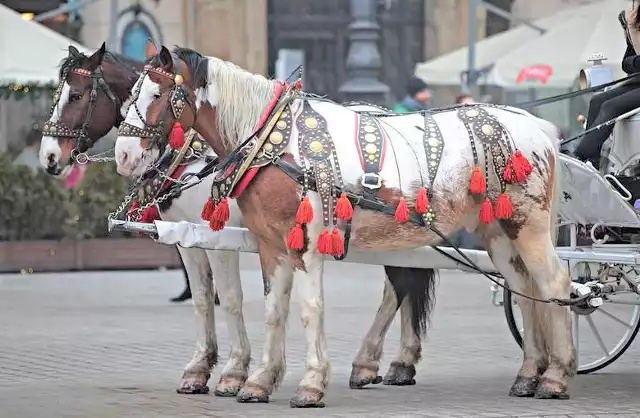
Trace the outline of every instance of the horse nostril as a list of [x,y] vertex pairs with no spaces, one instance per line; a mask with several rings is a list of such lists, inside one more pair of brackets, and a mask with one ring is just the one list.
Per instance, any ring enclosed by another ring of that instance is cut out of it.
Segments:
[[125,152],[124,151],[121,155],[120,160],[121,165],[123,165],[127,162],[128,158],[128,154]]
[[53,154],[49,154],[48,157],[48,164],[51,165],[51,166],[56,164],[55,159],[55,155]]

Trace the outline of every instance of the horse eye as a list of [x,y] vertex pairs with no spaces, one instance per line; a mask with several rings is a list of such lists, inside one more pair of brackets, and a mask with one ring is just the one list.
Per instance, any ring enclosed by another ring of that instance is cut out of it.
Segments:
[[159,99],[161,96],[161,94],[159,93],[155,93],[154,96],[155,99]]
[[82,96],[83,95],[77,94],[71,94],[69,100],[71,102],[75,102],[80,100]]

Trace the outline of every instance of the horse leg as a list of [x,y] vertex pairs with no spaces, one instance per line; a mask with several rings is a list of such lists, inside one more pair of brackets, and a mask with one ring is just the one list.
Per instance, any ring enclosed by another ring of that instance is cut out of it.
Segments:
[[[576,364],[575,349],[573,344],[570,312],[568,307],[551,304],[540,304],[536,307],[544,344],[548,351],[548,366],[541,378],[535,394],[537,398],[569,399],[568,386],[570,380],[576,372]],[[526,224],[521,227],[514,243],[520,257],[536,284],[543,299],[557,298],[566,299],[570,298],[571,281],[567,270],[561,263],[555,251],[549,230],[541,228],[537,225]],[[533,215],[530,219],[537,219]]]
[[427,269],[384,266],[400,304],[401,326],[401,346],[395,360],[391,363],[390,367],[383,380],[383,384],[402,386],[415,384],[415,365],[421,360],[421,338],[425,336],[429,318],[435,303],[435,285],[436,279],[435,270]]
[[265,340],[260,368],[253,372],[237,395],[237,402],[269,402],[269,396],[282,381],[286,370],[285,347],[285,327],[289,312],[290,299],[293,282],[293,272],[292,265],[287,255],[265,241],[258,239],[260,260],[264,283],[265,301],[265,321],[266,329]]
[[211,269],[214,273],[215,287],[220,296],[222,308],[225,312],[230,344],[230,353],[228,361],[222,371],[220,379],[214,392],[216,396],[230,397],[236,396],[247,378],[251,351],[244,320],[242,308],[243,296],[240,278],[239,263],[239,253],[228,251],[206,251]]
[[326,337],[324,331],[324,305],[323,282],[323,258],[313,250],[305,254],[302,258],[305,268],[297,268],[293,274],[299,288],[301,309],[301,316],[302,324],[305,330],[307,345],[307,371],[298,386],[295,394],[290,401],[290,407],[324,407],[323,399],[330,376],[331,365],[327,352]]
[[[540,376],[546,368],[548,363],[546,350],[540,340],[540,333],[537,324],[536,302],[516,296],[523,318],[523,352],[524,356],[522,365],[518,371],[516,379],[509,392],[510,396],[526,397],[533,396],[539,383]],[[511,290],[530,296],[534,296],[538,293],[533,292],[535,283],[529,275],[517,253],[511,240],[495,226],[489,226],[480,234],[484,245],[494,265],[507,281]]]
[[370,384],[377,384],[382,381],[382,377],[378,376],[379,364],[383,351],[383,346],[384,338],[392,322],[399,307],[397,293],[394,289],[387,272],[384,285],[383,296],[372,325],[364,338],[360,348],[352,364],[352,370],[349,382],[350,388],[355,389],[361,388]]
[[204,250],[178,247],[188,273],[189,282],[192,292],[192,297],[196,320],[197,340],[192,360],[186,365],[177,393],[192,394],[209,393],[209,389],[207,385],[211,370],[217,362],[218,350],[215,328],[215,323],[213,297],[213,285],[210,275],[210,267]]

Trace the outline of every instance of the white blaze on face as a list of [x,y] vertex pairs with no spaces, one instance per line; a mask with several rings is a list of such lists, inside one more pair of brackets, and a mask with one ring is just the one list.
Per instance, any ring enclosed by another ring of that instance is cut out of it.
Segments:
[[[59,145],[57,138],[49,136],[42,136],[39,154],[40,165],[45,169],[51,165],[57,167],[59,167],[62,151]],[[60,116],[64,107],[69,101],[70,87],[68,83],[64,82],[58,103],[55,106],[52,114],[49,120],[51,122],[57,122],[60,120]]]
[[[141,145],[141,138],[132,136],[124,136],[119,133],[115,143],[115,157],[117,165],[117,170],[119,174],[127,176],[138,176],[143,174],[146,170],[151,162],[155,161],[158,155],[158,150],[154,148],[145,152]],[[135,102],[132,102],[128,109],[124,122],[131,125],[144,129],[145,123],[139,116],[136,108],[144,118],[148,109],[153,100],[160,94],[160,86],[144,75],[142,75],[135,84],[132,91],[135,92],[140,84],[142,83],[139,94]]]

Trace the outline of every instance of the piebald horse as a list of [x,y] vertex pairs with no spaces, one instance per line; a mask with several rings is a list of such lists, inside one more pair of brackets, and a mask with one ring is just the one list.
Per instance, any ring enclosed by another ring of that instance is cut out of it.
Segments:
[[[258,239],[260,261],[266,285],[266,339],[260,368],[253,372],[238,395],[238,400],[266,400],[283,377],[285,328],[293,277],[297,277],[301,292],[302,319],[307,341],[307,370],[289,404],[293,407],[322,406],[331,370],[324,332],[323,255],[344,255],[347,227],[351,232],[349,244],[361,250],[394,251],[435,244],[463,226],[479,235],[494,264],[515,291],[548,301],[570,297],[570,278],[554,249],[559,176],[557,128],[521,109],[480,104],[412,114],[372,116],[361,115],[341,105],[301,94],[299,83],[288,85],[248,72],[231,63],[211,57],[184,61],[163,47],[150,62],[134,87],[134,97],[116,142],[116,158],[121,174],[135,174],[147,159],[154,160],[160,152],[153,140],[154,132],[194,128],[225,161],[213,184],[210,199],[201,203],[214,231],[223,227],[228,215],[228,198],[236,198],[245,224]],[[524,360],[509,394],[536,398],[568,398],[568,386],[576,368],[568,307],[519,298],[524,320]]]
[[[60,94],[48,123],[49,130],[43,138],[40,155],[42,165],[51,174],[62,174],[73,150],[84,153],[124,118],[133,86],[142,67],[125,62],[116,55],[106,52],[104,46],[88,58],[71,47],[69,57],[62,63]],[[410,385],[415,383],[415,364],[420,360],[421,346],[420,336],[425,333],[428,318],[435,300],[435,274],[433,270],[408,269],[389,266],[385,268],[387,278],[380,307],[353,364],[350,386],[357,389],[382,380],[387,385]],[[222,307],[226,311],[231,343],[231,355],[215,391],[217,396],[235,396],[247,377],[250,351],[242,315],[242,290],[239,284],[239,259],[237,253],[225,251],[208,251],[178,247],[190,270],[188,276],[193,290],[198,338],[193,358],[186,367],[178,389],[179,393],[208,393],[207,381],[218,354],[211,294],[211,280],[208,270],[211,269],[222,297]],[[178,197],[160,206],[160,216],[165,220],[201,222],[199,208],[192,204],[193,200],[205,198],[209,191],[211,181],[206,179],[201,184],[186,191]],[[398,309],[402,312],[401,349],[383,380],[377,375],[385,335]],[[104,76],[105,86],[96,90],[94,109],[89,113],[91,106],[92,77]],[[232,225],[241,226],[240,210],[232,203],[230,208]],[[183,174],[198,172],[202,167],[202,163],[188,164]],[[364,111],[380,111],[377,107],[359,105],[351,107]],[[78,147],[81,128],[86,130],[85,142]],[[117,102],[113,102],[107,91],[113,92]]]

